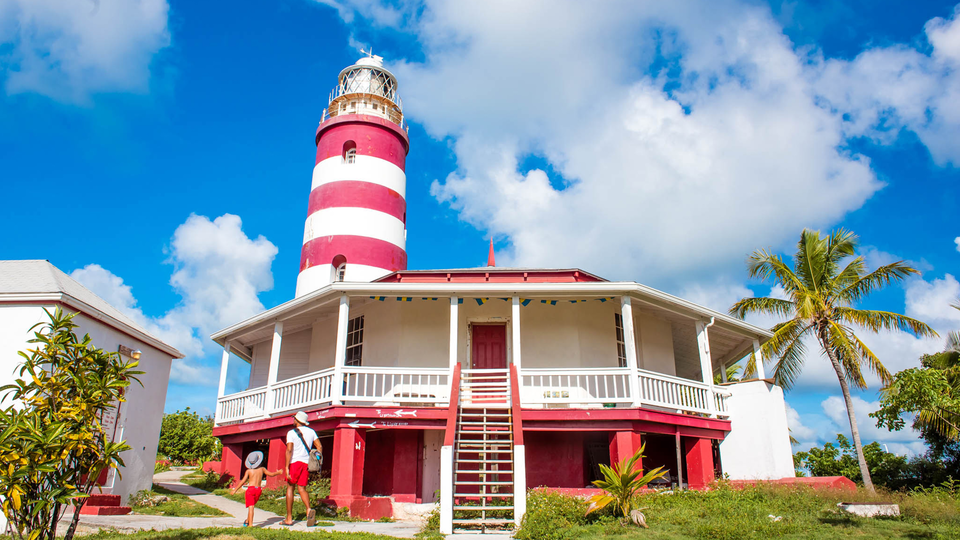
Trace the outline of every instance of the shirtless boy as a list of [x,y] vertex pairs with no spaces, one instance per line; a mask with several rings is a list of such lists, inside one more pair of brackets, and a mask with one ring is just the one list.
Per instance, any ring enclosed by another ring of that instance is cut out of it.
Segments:
[[232,489],[231,494],[236,493],[244,484],[248,485],[245,495],[245,500],[248,513],[247,519],[243,525],[245,527],[253,525],[254,512],[255,506],[259,499],[262,491],[261,487],[262,481],[264,476],[273,477],[283,474],[284,470],[279,470],[272,472],[268,471],[265,467],[260,467],[264,454],[260,451],[254,451],[249,454],[245,461],[247,469],[244,475],[236,487]]

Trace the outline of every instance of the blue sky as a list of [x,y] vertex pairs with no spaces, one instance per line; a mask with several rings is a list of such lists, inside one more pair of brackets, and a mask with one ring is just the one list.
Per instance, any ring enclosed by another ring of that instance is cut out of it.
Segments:
[[[3,163],[0,258],[46,258],[189,355],[175,366],[165,409],[213,410],[219,357],[209,333],[293,297],[314,154],[313,134],[338,72],[359,57],[359,47],[373,47],[399,78],[412,142],[407,171],[410,268],[472,267],[485,262],[487,238],[493,236],[501,264],[583,268],[612,279],[630,278],[724,311],[739,296],[770,293],[770,287],[747,281],[744,259],[752,249],[767,247],[790,253],[801,228],[850,228],[860,234],[869,263],[912,260],[924,275],[873,297],[866,306],[905,311],[944,331],[960,326],[960,313],[948,307],[960,294],[957,281],[960,139],[960,30],[953,2],[805,2],[615,3],[599,11],[582,2],[465,3],[288,0],[259,2],[0,0],[0,159]],[[794,431],[805,447],[845,430],[835,380],[822,359],[811,356],[805,375],[788,397]],[[869,341],[888,367],[901,370],[942,346],[941,341],[886,335]],[[868,426],[874,390],[858,396],[864,434],[904,453],[922,450],[913,433],[889,434]],[[231,370],[231,387],[243,387],[243,369]]]

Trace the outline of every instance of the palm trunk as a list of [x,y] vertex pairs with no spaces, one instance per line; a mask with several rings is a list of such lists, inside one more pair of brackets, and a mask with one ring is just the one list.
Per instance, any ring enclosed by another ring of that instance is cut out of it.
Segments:
[[835,351],[830,347],[824,335],[819,336],[822,347],[826,352],[835,371],[838,377],[850,425],[852,437],[859,467],[861,472],[865,488],[871,493],[875,493],[875,489],[867,466],[863,452],[859,431],[857,424],[849,387],[838,359],[836,357]]

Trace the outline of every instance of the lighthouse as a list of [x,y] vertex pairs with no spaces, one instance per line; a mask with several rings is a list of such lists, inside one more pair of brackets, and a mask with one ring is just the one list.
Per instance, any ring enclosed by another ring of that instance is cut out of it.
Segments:
[[336,88],[331,93],[315,138],[317,151],[302,245],[300,270],[296,291],[297,298],[337,281],[370,282],[393,272],[406,269],[406,240],[405,161],[409,146],[396,77],[383,67],[382,57],[368,55],[340,72]]

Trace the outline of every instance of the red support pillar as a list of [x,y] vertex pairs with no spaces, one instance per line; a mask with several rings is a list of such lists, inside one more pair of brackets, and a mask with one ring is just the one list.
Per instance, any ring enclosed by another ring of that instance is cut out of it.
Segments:
[[339,507],[348,507],[353,500],[362,496],[364,458],[366,447],[366,431],[339,425],[335,430],[334,435],[330,498],[334,500]]
[[689,438],[685,437],[684,442],[687,470],[687,481],[690,489],[704,489],[715,480],[714,473],[715,475],[711,440],[703,438]]
[[229,475],[232,480],[242,478],[243,454],[243,443],[239,444],[224,444],[222,452],[222,475]]
[[[612,466],[621,461],[628,459],[633,456],[640,447],[642,442],[640,433],[635,431],[619,431],[615,432],[611,432],[609,438],[610,462]],[[638,464],[642,466],[642,461]]]
[[285,470],[286,464],[286,450],[287,448],[285,439],[277,438],[270,439],[268,453],[265,465],[269,471],[284,470],[284,475],[266,478],[266,488],[273,489],[286,486]]

